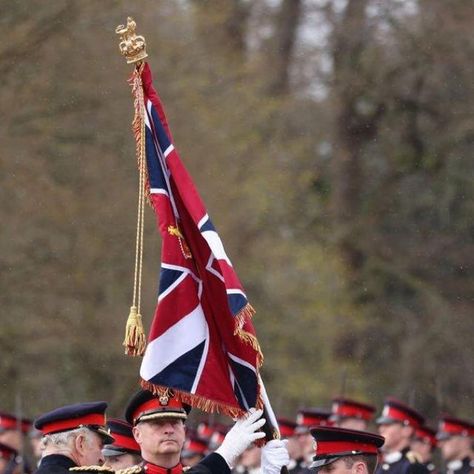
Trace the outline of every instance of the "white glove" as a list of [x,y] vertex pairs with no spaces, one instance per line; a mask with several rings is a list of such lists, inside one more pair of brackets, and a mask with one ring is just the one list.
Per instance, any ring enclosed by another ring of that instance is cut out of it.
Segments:
[[288,441],[276,439],[270,441],[262,448],[261,455],[261,474],[280,474],[281,468],[288,465],[290,461],[289,453],[286,446]]
[[266,435],[262,432],[257,432],[257,430],[265,424],[265,419],[260,418],[263,413],[263,410],[255,410],[255,408],[251,408],[247,414],[236,422],[226,435],[220,447],[215,452],[221,455],[227,463],[230,469],[232,469],[237,458],[256,440],[264,437]]

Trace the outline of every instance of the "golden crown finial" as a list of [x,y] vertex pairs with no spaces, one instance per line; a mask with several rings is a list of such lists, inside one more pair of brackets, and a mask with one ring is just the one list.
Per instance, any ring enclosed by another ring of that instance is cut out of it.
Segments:
[[127,17],[127,25],[118,25],[115,31],[121,36],[121,40],[119,44],[119,48],[122,55],[126,57],[128,65],[129,64],[144,60],[148,56],[146,52],[146,44],[144,36],[136,35],[136,23],[131,17]]

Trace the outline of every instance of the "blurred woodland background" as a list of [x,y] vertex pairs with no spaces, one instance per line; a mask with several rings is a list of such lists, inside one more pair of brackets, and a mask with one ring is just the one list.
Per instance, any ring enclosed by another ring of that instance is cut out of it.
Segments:
[[[262,375],[277,413],[291,417],[300,406],[326,406],[333,395],[343,394],[380,405],[386,394],[411,403],[432,420],[442,411],[471,417],[474,388],[473,180],[474,106],[474,11],[470,0],[160,0],[112,1],[72,0],[26,1],[0,0],[3,37],[0,48],[1,103],[0,152],[0,287],[2,315],[0,329],[0,407],[33,416],[62,404],[95,399],[107,399],[116,415],[137,387],[139,360],[126,357],[121,346],[132,293],[138,178],[131,125],[133,106],[127,79],[132,69],[119,54],[115,27],[132,15],[145,38],[156,87],[162,96],[177,146],[204,199],[257,313],[254,320],[266,359]],[[146,216],[143,315],[148,329],[156,301],[160,243],[150,208]]]

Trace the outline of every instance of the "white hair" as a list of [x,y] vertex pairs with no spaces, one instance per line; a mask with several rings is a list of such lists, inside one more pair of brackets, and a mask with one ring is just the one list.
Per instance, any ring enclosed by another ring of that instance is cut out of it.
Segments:
[[50,446],[59,447],[68,447],[71,439],[72,440],[76,438],[82,434],[86,437],[89,442],[92,436],[92,431],[86,427],[80,427],[76,429],[63,432],[55,433],[48,434],[43,436],[41,440],[41,451]]

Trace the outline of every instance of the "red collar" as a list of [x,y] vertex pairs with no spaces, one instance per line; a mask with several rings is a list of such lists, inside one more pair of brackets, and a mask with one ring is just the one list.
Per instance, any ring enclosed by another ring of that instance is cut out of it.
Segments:
[[182,463],[179,463],[175,466],[171,468],[166,468],[153,464],[149,462],[145,461],[144,466],[145,470],[147,474],[182,474],[183,472],[183,468],[181,464]]

